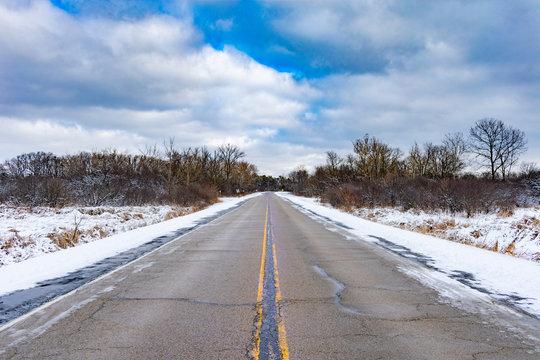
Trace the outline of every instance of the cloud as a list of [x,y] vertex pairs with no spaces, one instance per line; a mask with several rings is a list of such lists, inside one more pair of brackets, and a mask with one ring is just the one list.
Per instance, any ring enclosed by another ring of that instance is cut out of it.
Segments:
[[307,121],[312,115],[305,116],[304,123],[313,130],[306,143],[321,145],[325,138],[338,148],[346,144],[345,139],[353,140],[367,133],[380,137],[385,141],[406,151],[413,142],[439,141],[446,132],[462,131],[466,133],[476,120],[485,117],[495,117],[525,131],[529,139],[529,151],[522,159],[539,161],[540,155],[540,132],[536,119],[540,109],[536,96],[540,90],[540,49],[530,45],[540,38],[540,23],[536,20],[540,14],[540,7],[534,1],[525,1],[518,4],[501,1],[473,1],[403,2],[390,0],[376,1],[326,1],[322,0],[290,2],[267,0],[260,2],[268,9],[279,9],[278,16],[272,18],[273,29],[284,38],[283,43],[294,52],[301,51],[309,60],[311,69],[300,69],[307,73],[318,73],[312,69],[327,69],[323,76],[310,80],[310,84],[319,89],[325,96],[306,114],[316,114],[314,122]]
[[[338,72],[347,73],[363,73],[384,72],[388,67],[397,66],[404,59],[422,52],[430,40],[435,43],[442,42],[461,47],[467,60],[475,63],[527,64],[523,70],[528,72],[534,68],[535,76],[540,74],[536,65],[540,56],[540,48],[530,45],[540,40],[540,24],[537,20],[540,15],[540,8],[535,1],[510,2],[502,0],[484,1],[463,1],[443,0],[434,2],[382,0],[376,1],[319,0],[287,2],[276,0],[265,0],[260,2],[272,14],[280,14],[271,18],[274,31],[282,36],[282,45],[286,44],[292,52],[300,52],[310,59],[311,73],[316,73],[316,68],[326,69],[326,74]],[[304,69],[305,73],[310,73],[310,69]]]
[[[119,147],[132,150],[149,143],[157,143],[173,135],[180,146],[218,145],[229,141],[249,148],[285,129],[293,129],[302,125],[298,119],[318,93],[306,82],[295,81],[292,76],[262,65],[230,46],[218,51],[204,44],[200,35],[189,19],[179,19],[164,15],[154,15],[138,19],[121,20],[98,17],[75,17],[43,1],[34,1],[25,6],[0,8],[0,32],[7,35],[0,44],[0,69],[11,69],[0,73],[0,108],[3,123],[9,126],[10,132],[3,132],[0,138],[2,154],[6,157],[14,156],[23,149],[34,149],[37,143],[42,150],[52,151],[61,148],[67,151],[86,150],[98,147]],[[17,139],[21,146],[8,147],[9,137]],[[36,136],[41,132],[43,136],[37,142]]]
[[529,86],[525,84],[506,83],[494,81],[496,69],[489,66],[467,62],[459,49],[443,42],[433,43],[428,42],[423,52],[408,58],[403,67],[391,68],[381,74],[331,75],[314,83],[319,89],[324,89],[327,99],[327,105],[322,108],[319,115],[329,125],[322,130],[329,137],[344,138],[348,134],[351,139],[361,137],[365,132],[377,136],[392,145],[407,151],[413,142],[440,142],[445,133],[460,131],[466,134],[475,121],[485,117],[493,117],[501,119],[509,125],[524,130],[529,138],[530,158],[537,157],[540,152],[540,145],[536,139],[540,139],[540,130],[537,125],[536,114],[540,110],[534,96],[540,89],[539,85]]
[[144,140],[140,135],[125,130],[113,129],[108,130],[102,129],[86,129],[79,125],[68,126],[47,120],[38,120],[32,121],[0,117],[0,125],[2,129],[2,150],[7,149],[12,156],[19,154],[30,152],[45,151],[57,154],[70,154],[82,151],[100,150],[112,147],[119,150],[133,153],[138,151],[137,144],[141,144]]
[[233,28],[234,24],[234,20],[232,19],[218,19],[213,25],[214,28],[218,30],[225,31],[229,31]]
[[46,1],[6,1],[0,4],[0,122],[6,130],[0,133],[0,152],[5,159],[26,151],[39,150],[68,152],[113,146],[130,152],[174,136],[179,146],[215,146],[227,142],[239,144],[261,171],[277,175],[288,172],[301,163],[309,168],[324,161],[324,151],[332,149],[342,154],[352,151],[351,141],[368,133],[406,151],[413,142],[439,141],[446,132],[467,131],[478,118],[495,117],[526,132],[530,147],[523,160],[537,160],[540,156],[540,130],[537,125],[540,61],[540,50],[532,45],[540,35],[539,8],[534,2],[474,1],[403,2],[397,1],[266,1],[252,2],[185,1],[157,2],[151,6],[140,0],[133,13],[123,1],[93,2],[61,1],[63,10]]

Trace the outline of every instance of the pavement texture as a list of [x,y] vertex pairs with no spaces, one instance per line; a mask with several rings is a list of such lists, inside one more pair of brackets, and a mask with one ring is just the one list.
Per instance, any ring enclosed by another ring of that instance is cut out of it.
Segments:
[[[6,325],[0,331],[0,359],[349,359],[540,359],[540,321],[471,294],[452,302],[404,273],[403,269],[425,271],[420,264],[400,257],[369,242],[351,240],[352,235],[329,223],[314,220],[275,195],[267,194],[255,198],[208,224],[167,244],[137,260]],[[464,285],[458,284],[452,291],[466,291]]]

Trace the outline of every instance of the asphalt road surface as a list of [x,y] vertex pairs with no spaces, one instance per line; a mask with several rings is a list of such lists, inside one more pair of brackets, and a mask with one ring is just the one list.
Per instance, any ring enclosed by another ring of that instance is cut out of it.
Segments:
[[457,302],[449,300],[404,273],[403,269],[422,272],[422,265],[394,254],[371,243],[350,240],[351,234],[329,223],[314,220],[274,195],[267,194],[255,198],[229,213],[90,283],[2,327],[0,331],[0,358],[5,359],[396,359],[540,359],[540,321],[474,295],[462,285],[446,290],[466,293]]

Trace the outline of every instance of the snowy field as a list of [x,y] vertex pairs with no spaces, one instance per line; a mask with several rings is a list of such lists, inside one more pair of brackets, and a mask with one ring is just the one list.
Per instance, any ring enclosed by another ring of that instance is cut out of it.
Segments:
[[534,208],[518,208],[512,213],[505,212],[485,214],[476,214],[469,218],[464,214],[453,215],[446,212],[428,213],[417,210],[402,211],[391,208],[376,208],[372,209],[364,208],[354,210],[353,214],[368,220],[426,234],[475,246],[486,249],[535,261],[540,262],[540,207]]
[[44,207],[18,207],[0,204],[0,267],[22,261],[33,257],[90,242],[113,235],[185,215],[200,209],[195,207],[163,206],[132,206],[116,207],[110,206],[88,207],[66,207],[59,209]]
[[[81,212],[75,209],[58,210],[48,216],[47,210],[41,209],[27,217],[28,212],[23,212],[20,218],[2,217],[0,223],[3,234],[11,228],[16,228],[22,236],[31,237],[36,246],[29,245],[19,252],[30,258],[0,267],[0,295],[31,287],[41,281],[62,276],[106,258],[151,241],[160,236],[172,233],[180,229],[193,227],[202,219],[213,216],[222,211],[233,208],[241,202],[261,194],[253,194],[242,197],[222,198],[220,202],[199,211],[165,221],[170,207],[155,207],[125,208],[117,208],[101,212],[107,208],[100,207],[97,215],[83,216],[88,208]],[[54,245],[47,245],[47,233],[72,226],[81,219],[79,229],[93,230],[95,226],[107,229],[108,234],[116,234],[102,238],[101,235],[87,236],[86,243],[80,242],[75,246],[59,251]],[[158,224],[148,225],[151,221],[160,221]],[[175,209],[173,211],[186,211],[190,209]],[[12,215],[18,214],[11,210],[7,211]],[[4,259],[13,259],[13,257],[4,257]],[[74,220],[74,212],[78,219]],[[130,228],[137,228],[129,232]]]
[[[461,302],[466,294],[453,291],[456,284],[465,285],[477,296],[499,301],[540,318],[540,263],[467,245],[362,219],[357,216],[321,203],[317,199],[300,197],[287,193],[278,193],[278,195],[287,200],[313,218],[323,222],[330,221],[348,231],[352,236],[346,237],[352,241],[365,241],[375,243],[386,248],[395,253],[427,265],[423,270],[400,269],[404,272],[438,291],[443,299],[453,303]],[[533,248],[527,252],[539,252],[538,223],[536,229],[536,239],[525,247]],[[399,218],[397,214],[388,215],[388,222],[402,222],[407,219]],[[503,230],[493,225],[499,222],[498,218],[491,224],[493,233],[505,234]],[[480,221],[483,230],[489,218]]]

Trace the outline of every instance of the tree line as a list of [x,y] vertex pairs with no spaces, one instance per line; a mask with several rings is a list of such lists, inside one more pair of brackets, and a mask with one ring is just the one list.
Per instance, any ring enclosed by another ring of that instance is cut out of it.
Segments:
[[[326,163],[316,167],[314,173],[310,174],[303,168],[298,168],[287,176],[286,187],[296,193],[309,196],[320,196],[335,206],[400,206],[405,209],[415,208],[426,209],[441,209],[454,212],[464,211],[470,214],[479,211],[487,212],[530,202],[529,194],[539,198],[540,172],[534,164],[528,164],[519,181],[507,181],[520,156],[526,149],[526,137],[522,131],[508,126],[498,119],[481,119],[472,126],[467,137],[460,133],[446,134],[440,144],[426,143],[421,146],[416,143],[412,145],[407,154],[367,134],[362,138],[353,141],[353,153],[343,157],[332,151],[326,152]],[[464,169],[475,162],[487,171],[481,175],[464,174]]]
[[83,152],[73,155],[58,156],[51,153],[39,152],[22,154],[5,162],[0,168],[0,201],[33,206],[42,205],[59,207],[71,204],[94,206],[105,205],[180,204],[187,205],[199,202],[214,203],[220,194],[225,195],[250,192],[257,189],[257,170],[255,166],[243,160],[245,154],[239,147],[230,144],[222,145],[213,152],[204,147],[177,148],[172,138],[160,149],[156,146],[146,148],[137,155],[126,154],[113,150]]

